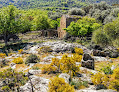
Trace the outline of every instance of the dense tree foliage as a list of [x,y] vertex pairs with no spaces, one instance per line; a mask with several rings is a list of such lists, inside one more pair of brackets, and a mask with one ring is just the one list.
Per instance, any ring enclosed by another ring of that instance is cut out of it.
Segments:
[[112,6],[103,1],[103,2],[93,4],[89,5],[86,6],[81,9],[82,8],[74,8],[69,10],[69,14],[72,15],[76,15],[85,16],[86,15],[94,18],[100,22],[104,24],[108,23],[109,22],[110,22],[118,17],[119,16],[117,16],[119,12],[119,8],[117,7]]
[[90,34],[95,30],[100,27],[100,24],[96,23],[96,20],[94,18],[84,17],[81,19],[79,19],[76,23],[74,22],[70,22],[72,23],[68,26],[69,27],[65,29],[68,33],[74,36],[79,36],[80,37],[85,36]]
[[21,23],[20,17],[16,11],[16,8],[13,6],[11,5],[7,7],[1,9],[0,14],[0,34],[4,35],[4,40],[6,45],[9,39],[10,39],[10,35],[17,33],[20,31],[22,26]]
[[116,19],[116,20],[107,24],[103,26],[104,27],[97,30],[93,33],[92,40],[96,43],[104,46],[111,45],[115,46],[119,46],[119,41],[118,43],[119,39],[119,18]]
[[15,39],[17,39],[12,37],[16,36],[17,38],[16,34],[21,32],[24,33],[30,31],[42,30],[51,29],[51,28],[56,30],[59,25],[60,18],[58,17],[57,17],[54,19],[50,19],[50,16],[48,16],[48,12],[46,11],[45,11],[38,9],[21,10],[20,10],[14,6],[12,5],[7,6],[9,7],[4,7],[0,9],[0,35],[3,36],[3,39],[6,45],[7,45],[7,42],[10,41],[11,38]]
[[11,3],[20,8],[26,9],[30,8],[45,7],[80,7],[88,5],[86,4],[98,3],[102,1],[105,1],[109,4],[118,4],[119,2],[118,0],[0,0],[0,7],[5,6],[6,6],[10,3]]

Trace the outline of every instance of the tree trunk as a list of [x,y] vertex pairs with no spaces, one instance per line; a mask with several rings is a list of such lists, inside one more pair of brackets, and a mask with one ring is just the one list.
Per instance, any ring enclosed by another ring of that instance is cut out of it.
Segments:
[[4,37],[5,46],[7,46],[8,39],[7,38],[7,34],[5,34]]

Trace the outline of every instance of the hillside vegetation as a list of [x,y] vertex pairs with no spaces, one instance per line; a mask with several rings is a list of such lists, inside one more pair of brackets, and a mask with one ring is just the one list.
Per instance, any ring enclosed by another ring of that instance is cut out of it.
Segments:
[[18,7],[24,9],[33,8],[50,7],[48,8],[52,7],[56,7],[54,8],[59,7],[71,7],[69,8],[74,7],[79,7],[77,8],[84,6],[94,3],[98,3],[102,1],[105,1],[109,4],[118,4],[119,2],[118,0],[0,0],[0,7],[5,6],[6,6],[10,3],[11,3]]

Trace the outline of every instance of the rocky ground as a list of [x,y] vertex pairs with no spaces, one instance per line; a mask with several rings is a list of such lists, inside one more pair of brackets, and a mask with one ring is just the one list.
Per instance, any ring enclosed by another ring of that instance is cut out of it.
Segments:
[[[82,61],[85,66],[86,67],[80,67],[81,74],[78,78],[79,78],[83,81],[88,81],[89,84],[88,88],[80,89],[81,90],[76,90],[76,92],[116,92],[113,90],[106,90],[104,89],[100,90],[96,90],[96,88],[93,84],[92,86],[92,82],[90,78],[90,73],[94,73],[94,74],[98,72],[98,70],[102,68],[104,63],[111,63],[112,65],[111,69],[113,70],[115,67],[114,65],[118,63],[119,62],[119,58],[113,59],[114,58],[109,58],[106,53],[100,50],[96,49],[91,50],[86,48],[86,47],[76,43],[67,43],[63,41],[49,41],[45,42],[39,43],[35,45],[27,45],[23,48],[23,52],[22,54],[18,54],[17,50],[16,52],[15,50],[12,54],[5,58],[6,60],[10,61],[9,64],[10,65],[3,68],[0,68],[0,72],[1,71],[10,67],[15,70],[17,71],[21,71],[25,73],[26,73],[26,75],[30,74],[30,79],[25,85],[20,87],[20,92],[32,92],[32,88],[34,91],[35,92],[47,92],[48,88],[48,84],[50,80],[49,79],[54,76],[57,76],[54,74],[55,75],[51,74],[48,75],[42,74],[41,69],[44,65],[50,64],[52,62],[52,58],[56,57],[57,58],[61,59],[64,53],[67,53],[70,58],[72,55],[72,48],[76,47],[81,48],[84,52],[83,58]],[[14,58],[21,57],[22,57],[25,62],[26,57],[30,55],[28,54],[34,54],[38,55],[40,58],[40,62],[39,62],[35,64],[30,63],[29,66],[28,66],[24,64],[16,64],[12,62],[11,62]],[[49,46],[52,50],[49,54],[41,54],[39,55],[38,50],[40,48],[45,46]],[[64,73],[60,74],[58,76],[65,79],[66,82],[69,83],[70,76],[68,74]],[[40,68],[37,70],[35,70],[32,68],[36,66]],[[82,64],[80,62],[76,62],[77,66],[78,65]],[[93,61],[94,65],[90,65],[90,61],[92,63]],[[96,50],[97,52],[98,50],[98,56],[97,54]],[[95,68],[95,70],[91,70],[94,68]],[[74,78],[75,81],[77,78]],[[32,82],[32,86],[31,84]]]

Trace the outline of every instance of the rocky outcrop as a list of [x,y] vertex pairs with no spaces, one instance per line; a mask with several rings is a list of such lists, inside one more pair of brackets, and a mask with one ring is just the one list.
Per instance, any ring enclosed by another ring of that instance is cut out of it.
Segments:
[[40,47],[45,46],[50,46],[54,53],[55,52],[60,52],[71,51],[72,49],[71,48],[77,47],[83,49],[84,52],[86,53],[90,53],[90,50],[89,50],[85,47],[81,45],[72,43],[67,43],[63,41],[56,41],[58,42],[55,41],[53,42],[46,42],[39,44]]
[[109,54],[104,52],[105,51],[97,50],[92,50],[92,52],[91,52],[93,56],[100,56],[105,57]]
[[107,56],[111,58],[117,58],[119,55],[119,53],[115,51],[106,51],[96,50],[92,50],[91,52],[93,56],[97,56],[106,57]]
[[38,77],[34,75],[32,76],[30,76],[30,80],[32,81],[28,81],[25,85],[20,87],[20,92],[32,92],[32,90],[35,92],[47,92],[48,91],[48,87],[49,79],[41,78],[43,77]]
[[78,92],[118,92],[110,89],[108,89],[97,90],[87,89],[82,89],[80,90],[75,91]]

